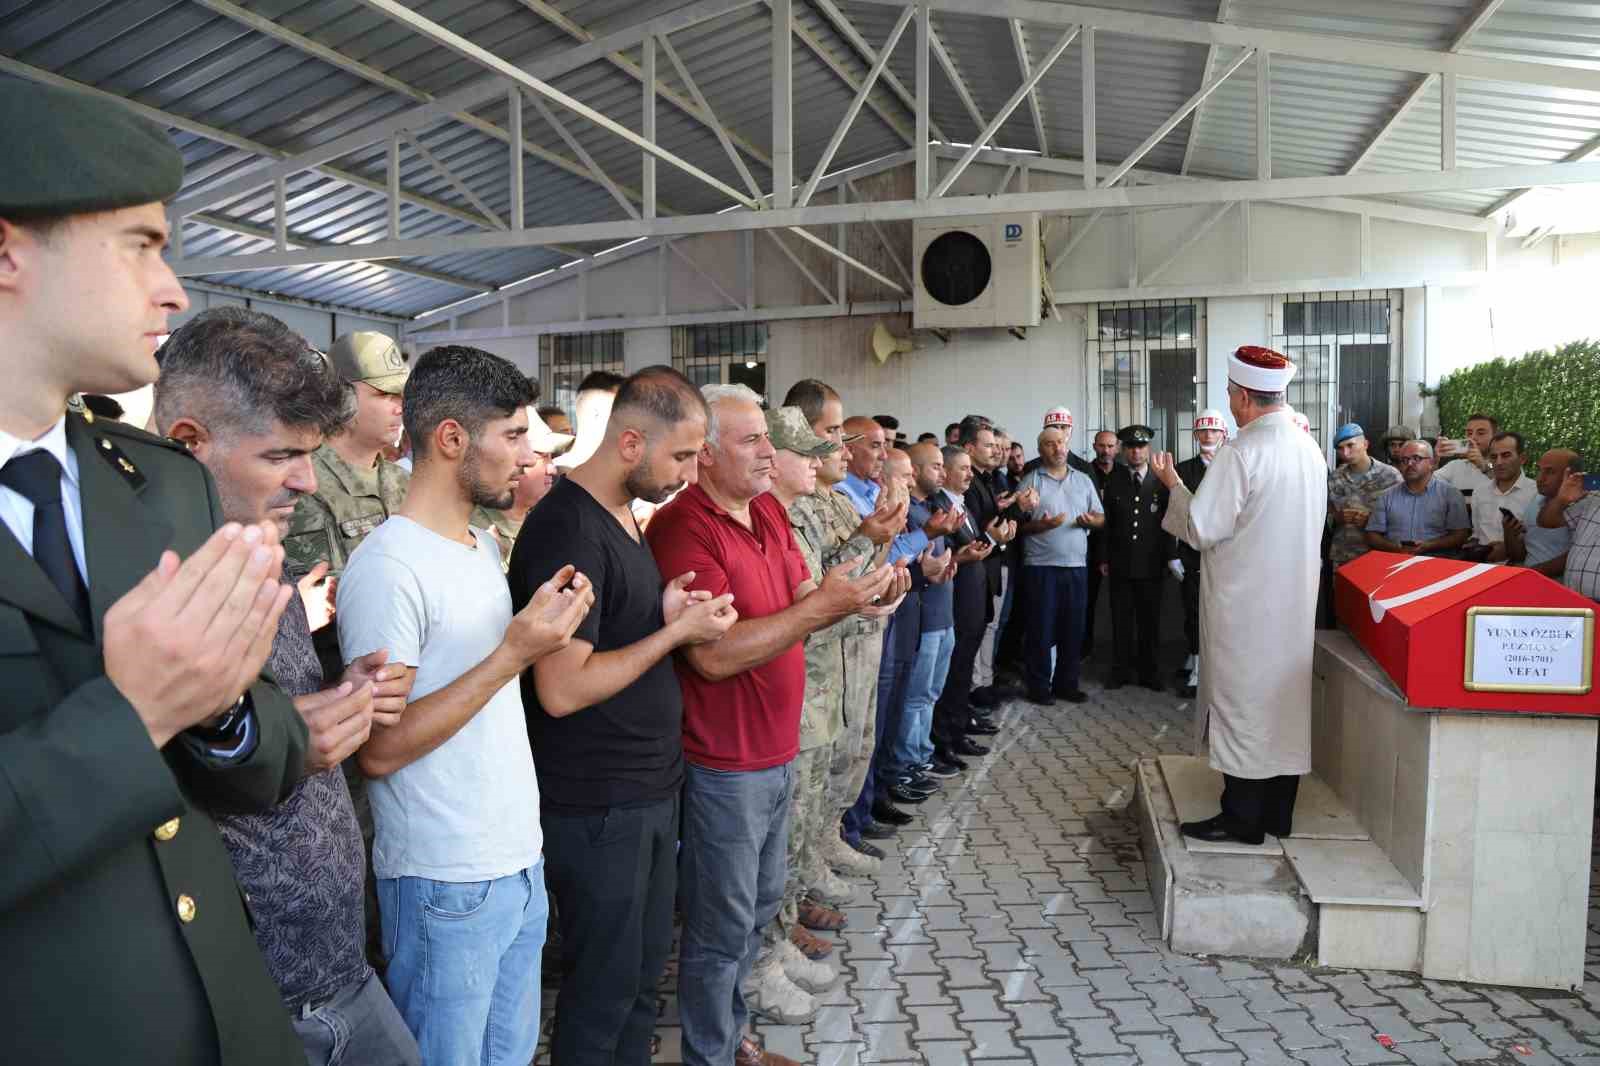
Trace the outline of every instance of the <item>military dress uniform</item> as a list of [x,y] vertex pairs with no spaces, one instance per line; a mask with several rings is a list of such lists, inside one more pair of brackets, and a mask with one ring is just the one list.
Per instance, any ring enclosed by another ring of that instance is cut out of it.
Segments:
[[307,729],[285,694],[264,679],[247,692],[256,744],[239,758],[220,758],[187,732],[157,751],[136,711],[105,676],[101,645],[104,612],[154,569],[166,548],[187,558],[224,520],[211,475],[180,446],[125,425],[69,414],[65,426],[67,444],[77,459],[91,628],[86,627],[6,526],[0,522],[0,871],[0,949],[7,971],[5,1058],[16,1062],[280,1065],[305,1059],[253,936],[231,861],[210,811],[262,812],[286,797],[303,772]]
[[[1176,556],[1171,537],[1160,528],[1168,503],[1168,493],[1148,466],[1141,480],[1129,466],[1118,464],[1107,477],[1103,501],[1106,518],[1104,545],[1109,581],[1115,650],[1112,685],[1131,682],[1136,672],[1140,685],[1160,689],[1157,660],[1160,635],[1160,611],[1168,560]],[[1145,427],[1129,427],[1141,431],[1146,444],[1151,434]],[[1126,443],[1130,437],[1125,429],[1122,439]]]
[[[307,729],[283,691],[262,678],[213,729],[187,729],[158,751],[138,713],[106,676],[102,645],[106,611],[156,568],[164,550],[192,555],[223,521],[221,504],[211,475],[180,446],[118,423],[65,412],[61,421],[31,442],[0,432],[0,866],[0,961],[6,970],[2,1059],[18,1063],[110,1063],[158,1066],[280,1066],[305,1059],[252,933],[233,867],[210,811],[263,812],[289,794],[304,769]],[[182,185],[183,159],[162,128],[86,94],[0,78],[0,127],[17,147],[0,170],[0,217],[18,223],[160,204]],[[46,298],[82,301],[87,291],[55,291]],[[14,364],[53,357],[12,351]]]

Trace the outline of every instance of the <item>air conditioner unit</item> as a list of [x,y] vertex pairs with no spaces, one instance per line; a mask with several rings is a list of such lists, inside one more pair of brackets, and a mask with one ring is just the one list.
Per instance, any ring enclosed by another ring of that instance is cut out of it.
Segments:
[[915,294],[913,320],[914,328],[1037,326],[1041,318],[1041,262],[1039,217],[1036,213],[918,220],[914,224]]

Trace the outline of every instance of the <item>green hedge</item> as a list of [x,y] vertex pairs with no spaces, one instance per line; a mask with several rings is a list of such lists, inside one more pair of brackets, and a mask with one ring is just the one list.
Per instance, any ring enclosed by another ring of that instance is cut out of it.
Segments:
[[1526,441],[1530,472],[1544,451],[1557,447],[1576,448],[1590,470],[1600,470],[1600,341],[1584,339],[1559,346],[1554,352],[1540,349],[1513,360],[1495,359],[1443,376],[1436,392],[1443,434],[1462,437],[1467,416],[1480,412],[1496,417],[1503,428],[1521,433]]

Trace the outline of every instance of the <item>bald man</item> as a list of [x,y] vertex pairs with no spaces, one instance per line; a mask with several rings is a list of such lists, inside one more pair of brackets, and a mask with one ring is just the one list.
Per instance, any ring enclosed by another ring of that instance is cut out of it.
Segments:
[[1561,580],[1565,572],[1572,531],[1564,523],[1557,528],[1541,527],[1538,517],[1545,504],[1558,493],[1567,474],[1581,469],[1581,460],[1578,453],[1570,449],[1553,449],[1543,454],[1538,462],[1536,482],[1537,494],[1515,518],[1504,518],[1504,539],[1491,550],[1489,561],[1503,561],[1535,570],[1555,580]]

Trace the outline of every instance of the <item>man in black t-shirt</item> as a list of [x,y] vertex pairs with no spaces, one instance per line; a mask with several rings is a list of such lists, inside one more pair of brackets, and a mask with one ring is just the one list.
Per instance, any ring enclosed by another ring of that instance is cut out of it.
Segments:
[[661,504],[691,478],[707,426],[707,409],[696,387],[668,367],[651,367],[626,380],[617,394],[603,441],[593,456],[562,479],[525,519],[510,560],[509,579],[516,610],[561,567],[573,563],[594,584],[594,605],[566,648],[545,658],[522,676],[522,690],[542,799],[546,879],[557,905],[563,979],[555,1010],[552,1059],[565,1065],[647,1061],[657,1012],[656,989],[669,952],[676,879],[678,796],[684,773],[681,740],[682,699],[669,654],[682,645],[717,640],[738,620],[729,596],[687,590],[693,572],[665,582],[629,510],[634,498]]

